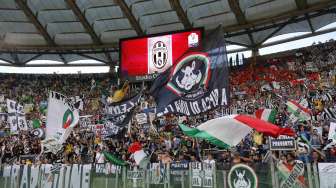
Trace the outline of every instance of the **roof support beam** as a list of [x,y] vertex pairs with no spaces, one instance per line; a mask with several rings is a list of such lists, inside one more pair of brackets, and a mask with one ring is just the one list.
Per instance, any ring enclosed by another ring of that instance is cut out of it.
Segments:
[[186,13],[183,9],[181,5],[179,0],[169,0],[170,4],[172,8],[176,13],[179,18],[179,19],[182,23],[183,24],[185,29],[191,29],[192,27],[192,23],[190,22]]
[[60,58],[64,64],[67,64],[68,62],[65,58],[63,54],[59,54]]
[[[6,44],[4,41],[0,40],[0,52],[5,52],[7,53],[16,51],[20,53],[29,53],[29,54],[33,53],[56,54],[62,53],[65,54],[74,54],[93,53],[114,52],[118,52],[118,43],[105,43],[101,45],[90,44],[74,45],[53,46],[41,45],[28,45]],[[285,24],[297,23],[305,20],[305,17],[300,17],[302,12],[303,11],[299,11],[301,14],[295,13],[289,15],[295,15],[290,17],[286,16],[284,19],[274,22],[271,19],[270,22],[264,23],[268,25],[260,27],[254,28],[249,32],[256,32],[281,26]],[[319,12],[312,13],[308,15],[311,18],[329,14],[336,14],[336,8],[330,9],[315,9]],[[225,31],[224,37],[228,38],[245,34],[249,33],[245,30],[246,31],[230,32]],[[336,1],[331,2],[336,5]],[[298,13],[298,10],[294,11]],[[269,24],[274,23],[271,25]]]
[[312,24],[310,16],[307,14],[309,13],[305,14],[305,18],[306,18],[311,31],[313,34],[315,31],[315,30]]
[[139,36],[141,36],[145,34],[145,33],[142,29],[139,23],[133,14],[131,10],[128,6],[126,2],[123,0],[114,0],[115,3],[119,5],[124,14],[127,18],[132,26]]
[[229,5],[231,9],[235,15],[236,18],[239,24],[246,24],[247,22],[245,16],[240,7],[239,2],[240,1],[234,0],[228,0]]
[[[298,10],[303,10],[309,7],[308,6],[307,0],[295,0],[296,6]],[[309,17],[308,13],[305,13],[304,15],[307,20],[308,23],[311,31],[313,34],[315,31],[313,27],[312,23]]]
[[[318,31],[317,31],[314,33],[309,33],[294,37],[284,39],[276,41],[261,45],[258,49],[263,48],[280,44],[290,42],[307,38],[317,36],[322,35],[327,33],[336,32],[336,27],[334,27],[329,29]],[[251,50],[251,48],[243,48],[239,49],[233,50],[228,50],[227,52],[228,54],[233,53],[242,52],[244,51]]]
[[[89,32],[89,34],[93,41],[95,45],[101,45],[102,43],[100,39],[95,32],[93,28],[86,18],[84,14],[83,14],[78,6],[77,7],[76,0],[66,0],[66,2],[72,11],[76,16],[81,23],[85,29],[88,34]],[[112,63],[112,59],[109,53],[104,53],[106,57],[108,62],[111,63]]]
[[18,6],[24,13],[27,17],[29,19],[39,32],[42,35],[49,45],[55,46],[56,45],[54,41],[47,31],[39,21],[32,11],[28,6],[26,2],[23,0],[15,0],[15,1]]
[[92,39],[95,44],[101,44],[101,42],[99,38],[96,34],[88,21],[77,5],[76,2],[76,0],[66,0],[66,2],[69,7],[81,23],[87,32],[88,32]]
[[277,29],[272,32],[261,41],[257,44],[260,45],[261,45],[266,41],[272,37],[286,26],[293,20],[297,17],[294,17],[287,22],[285,22],[278,27]]
[[318,11],[326,8],[330,8],[332,6],[336,5],[336,1],[334,0],[329,0],[322,2],[316,3],[313,5],[311,5],[305,9],[301,10],[296,10],[283,13],[281,15],[277,15],[269,18],[265,18],[254,20],[246,24],[242,25],[236,25],[226,26],[223,28],[224,32],[233,32],[255,27],[272,23],[275,23],[284,20],[289,19],[295,16],[300,16],[310,12]]
[[[34,25],[39,32],[44,38],[47,42],[48,45],[53,46],[57,46],[55,42],[52,37],[51,37],[47,31],[43,26],[35,15],[24,0],[15,0],[16,3],[19,7],[24,13],[28,18]],[[62,54],[60,54],[60,56],[63,62],[66,63],[67,63],[66,59],[64,58]]]
[[[87,64],[73,64],[69,63],[71,64],[26,64],[23,66],[28,67],[77,67],[90,66],[88,67],[95,66],[109,66],[103,63]],[[2,66],[10,66],[17,67],[17,65],[5,64],[0,64]]]
[[19,62],[18,54],[14,53],[12,53],[10,54],[13,59],[14,64],[19,65],[20,65],[20,60]]
[[[332,8],[332,9],[325,10],[320,10],[320,11],[313,14],[308,15],[310,19],[311,18],[312,18],[324,15],[330,14],[334,14],[336,10],[336,8]],[[280,26],[281,25],[285,22],[280,23],[278,22],[279,23],[274,23],[274,24],[261,27],[251,29],[250,32],[256,32],[265,30]],[[231,33],[227,33],[226,32],[225,37],[230,37],[237,36],[249,33],[245,30],[243,31],[242,31]],[[291,17],[290,21],[285,21],[286,23],[288,22],[288,24],[293,23],[297,23],[306,20],[306,18],[304,17],[296,17],[295,19],[291,19],[294,17]]]
[[236,42],[227,40],[224,41],[228,44],[242,46],[249,48],[252,47],[246,44]]
[[43,55],[44,54],[37,54],[35,55],[31,58],[27,60],[24,62],[22,63],[25,64]]
[[[245,16],[240,7],[239,2],[238,0],[228,0],[229,5],[235,16],[237,20],[239,25],[242,25],[247,24],[247,21]],[[247,27],[248,36],[251,42],[252,46],[255,46],[255,42],[251,33]]]

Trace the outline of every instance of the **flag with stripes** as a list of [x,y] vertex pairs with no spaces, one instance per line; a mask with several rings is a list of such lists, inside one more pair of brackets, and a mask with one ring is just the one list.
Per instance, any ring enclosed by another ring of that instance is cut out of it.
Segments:
[[268,136],[277,137],[280,135],[287,135],[292,136],[295,134],[292,129],[286,128],[281,128],[271,123],[246,115],[238,115],[234,114],[234,115],[225,116],[223,117],[210,120],[202,124],[195,128],[191,128],[185,125],[181,124],[179,125],[184,134],[191,137],[206,140],[211,143],[221,148],[229,148],[235,146],[240,143],[242,139],[243,139],[254,130]]
[[334,108],[325,108],[322,113],[321,116],[325,119],[336,119],[336,112]]
[[325,93],[327,94],[322,95],[322,100],[325,101],[332,101],[333,100],[333,96],[329,93]]
[[277,111],[272,109],[260,109],[255,112],[255,114],[256,118],[269,122],[274,124],[275,123],[275,119],[276,117]]
[[298,103],[292,100],[288,100],[286,104],[287,106],[288,111],[291,113],[291,116],[295,116],[294,117],[303,121],[310,120],[311,116],[311,111],[307,108],[304,107]]

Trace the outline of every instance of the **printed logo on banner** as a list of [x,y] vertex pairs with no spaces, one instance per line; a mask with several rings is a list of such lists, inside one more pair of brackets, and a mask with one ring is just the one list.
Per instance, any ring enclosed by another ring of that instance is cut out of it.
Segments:
[[189,33],[188,40],[188,46],[189,48],[193,47],[197,47],[199,44],[199,37],[197,33],[191,33],[190,35]]
[[74,119],[74,117],[73,112],[69,109],[67,110],[66,110],[63,116],[63,126],[61,126],[65,129],[67,129],[72,123]]
[[196,99],[203,96],[208,86],[208,81],[209,83],[211,73],[210,68],[210,60],[208,56],[204,53],[191,53],[180,60],[174,67],[172,72],[170,76],[170,80],[166,87],[177,95],[181,96],[186,93],[183,97],[191,100]]
[[236,164],[238,165],[234,165],[230,170],[228,175],[228,179],[229,187],[232,188],[257,188],[258,186],[258,180],[256,174],[252,168],[246,165],[242,164]]
[[164,71],[171,66],[172,66],[172,40],[171,35],[167,35],[165,36],[164,36],[148,38],[148,74],[159,73],[163,72]]

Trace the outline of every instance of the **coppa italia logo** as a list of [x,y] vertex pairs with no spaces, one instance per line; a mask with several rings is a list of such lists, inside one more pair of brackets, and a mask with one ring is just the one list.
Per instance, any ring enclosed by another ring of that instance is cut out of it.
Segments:
[[170,75],[170,79],[166,87],[170,90],[176,94],[180,96],[186,96],[186,98],[194,98],[200,96],[208,86],[209,81],[211,76],[210,65],[210,59],[206,53],[198,52],[193,52],[183,56],[180,60],[173,68]]
[[67,109],[64,114],[63,117],[63,122],[62,120],[63,124],[62,122],[63,126],[61,126],[65,129],[66,129],[71,125],[74,120],[74,116],[73,112],[69,109]]

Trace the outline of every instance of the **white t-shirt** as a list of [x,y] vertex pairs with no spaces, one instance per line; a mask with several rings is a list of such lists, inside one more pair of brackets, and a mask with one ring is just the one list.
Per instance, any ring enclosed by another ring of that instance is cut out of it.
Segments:
[[207,159],[203,161],[204,163],[212,165],[212,166],[215,165],[215,160],[213,159],[211,160]]

